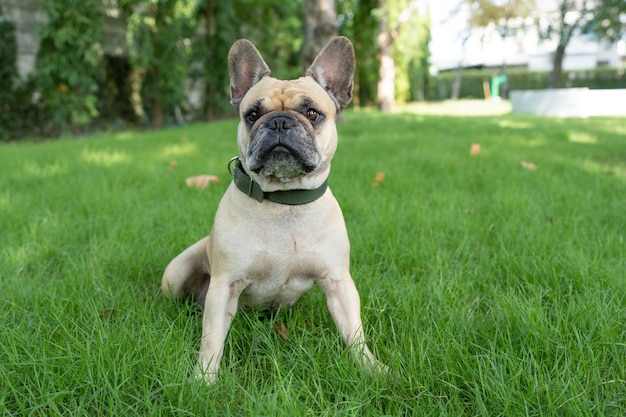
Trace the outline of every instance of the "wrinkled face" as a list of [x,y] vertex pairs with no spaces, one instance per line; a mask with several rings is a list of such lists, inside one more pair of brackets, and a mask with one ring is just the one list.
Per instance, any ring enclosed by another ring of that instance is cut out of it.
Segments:
[[252,172],[269,181],[278,181],[285,183],[304,176],[321,174],[329,168],[330,161],[336,149],[337,137],[335,122],[337,111],[336,104],[324,89],[311,76],[288,81],[279,80],[265,76],[246,93],[239,108],[241,119],[238,130],[238,147],[245,166]]

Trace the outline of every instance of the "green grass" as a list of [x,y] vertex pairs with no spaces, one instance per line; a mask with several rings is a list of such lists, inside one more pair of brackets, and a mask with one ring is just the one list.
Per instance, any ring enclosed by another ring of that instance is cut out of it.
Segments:
[[[293,309],[268,317],[255,312],[237,314],[227,340],[220,379],[212,388],[190,382],[202,328],[199,308],[162,299],[158,288],[163,267],[180,251],[210,231],[215,208],[229,180],[225,163],[236,153],[234,120],[151,133],[124,133],[77,140],[1,145],[0,155],[0,415],[73,415],[410,416],[626,416],[626,119],[559,120],[507,115],[470,117],[416,114],[410,109],[392,116],[369,112],[347,112],[330,184],[343,207],[352,243],[352,271],[361,296],[366,337],[378,358],[393,370],[387,377],[367,377],[355,366],[332,323],[319,288],[307,293]],[[204,173],[220,175],[222,182],[201,191],[185,187],[184,178]],[[284,342],[272,327],[275,322],[285,323],[290,337]],[[377,171],[386,173],[380,187],[371,186]],[[471,143],[481,144],[480,154],[469,156]],[[535,171],[523,168],[520,161],[535,163]]]

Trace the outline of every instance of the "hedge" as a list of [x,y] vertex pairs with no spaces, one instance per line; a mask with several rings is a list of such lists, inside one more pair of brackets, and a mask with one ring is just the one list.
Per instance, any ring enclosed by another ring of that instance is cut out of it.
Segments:
[[[626,88],[626,72],[624,68],[596,68],[598,69],[571,71],[564,71],[561,78],[561,88],[587,87],[593,89],[609,89]],[[548,84],[549,72],[530,71],[523,69],[511,69],[506,72],[508,83],[507,90],[522,90],[545,89]],[[464,70],[462,74],[462,80],[459,98],[484,98],[483,81],[489,81],[491,76],[498,72],[492,70]],[[442,73],[429,79],[426,99],[434,101],[450,99],[456,71]]]

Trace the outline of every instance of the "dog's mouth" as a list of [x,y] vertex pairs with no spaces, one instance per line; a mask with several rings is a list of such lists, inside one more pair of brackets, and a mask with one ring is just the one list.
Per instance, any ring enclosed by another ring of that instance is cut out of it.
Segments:
[[313,144],[314,140],[312,134],[303,128],[294,127],[287,130],[266,129],[260,128],[252,134],[247,157],[248,168],[252,171],[263,176],[276,178],[283,182],[312,172],[319,166],[320,158]]
[[255,168],[250,167],[254,171],[258,173],[268,164],[283,163],[296,166],[300,166],[305,173],[311,173],[316,167],[308,160],[307,155],[303,154],[302,150],[288,144],[278,143],[277,144],[264,148],[259,154],[257,160],[260,165]]
[[308,160],[305,156],[288,146],[281,145],[277,145],[261,153],[258,158],[250,158],[252,162],[249,167],[254,172],[262,176],[269,177],[274,177],[278,179],[282,182],[286,182],[292,179],[309,173],[315,170],[317,165]]
[[263,150],[259,156],[260,159],[264,161],[272,157],[279,157],[277,158],[283,157],[288,158],[290,155],[298,159],[298,152],[290,146],[282,143],[278,143],[270,147]]

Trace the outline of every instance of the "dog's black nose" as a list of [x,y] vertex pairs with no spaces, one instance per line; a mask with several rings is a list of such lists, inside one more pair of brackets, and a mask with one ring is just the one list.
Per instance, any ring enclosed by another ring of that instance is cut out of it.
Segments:
[[272,130],[284,131],[292,129],[294,126],[294,122],[291,118],[283,116],[277,116],[268,122],[268,128]]

